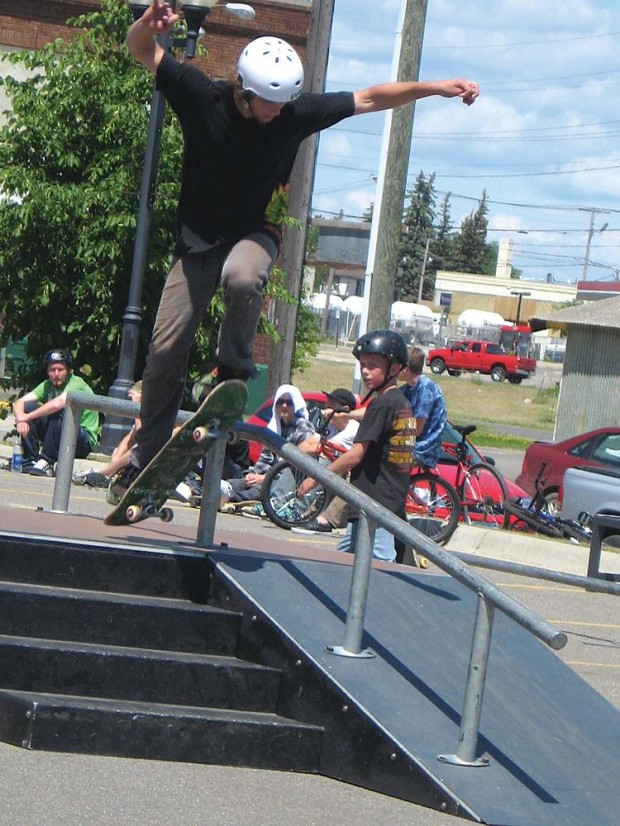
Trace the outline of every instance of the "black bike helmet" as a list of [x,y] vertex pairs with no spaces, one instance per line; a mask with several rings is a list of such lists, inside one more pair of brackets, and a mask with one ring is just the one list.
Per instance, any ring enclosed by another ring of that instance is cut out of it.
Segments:
[[408,349],[407,344],[403,336],[398,332],[391,330],[376,330],[370,331],[361,336],[356,342],[353,349],[353,354],[358,360],[362,354],[378,354],[384,356],[390,360],[390,365],[395,361],[406,367],[408,360]]
[[44,368],[53,363],[64,363],[70,371],[73,366],[73,360],[71,355],[68,351],[58,348],[50,350],[44,355],[43,362]]

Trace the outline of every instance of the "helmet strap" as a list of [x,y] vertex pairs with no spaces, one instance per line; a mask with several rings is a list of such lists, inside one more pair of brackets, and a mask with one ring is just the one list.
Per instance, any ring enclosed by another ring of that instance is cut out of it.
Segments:
[[383,382],[376,388],[369,391],[363,399],[361,403],[362,407],[366,403],[373,393],[379,393],[390,382],[393,377],[390,375],[392,366],[396,361],[391,357],[388,361],[387,369],[385,373]]

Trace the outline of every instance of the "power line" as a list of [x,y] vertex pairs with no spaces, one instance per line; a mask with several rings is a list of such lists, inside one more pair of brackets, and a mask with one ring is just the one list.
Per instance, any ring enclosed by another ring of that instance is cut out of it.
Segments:
[[466,178],[470,179],[487,178],[511,178],[534,177],[579,174],[586,172],[603,171],[619,169],[620,165],[610,165],[599,167],[588,167],[572,170],[560,170],[543,172],[517,173],[484,173],[470,174],[464,173],[436,174],[436,179],[443,178]]
[[[549,46],[550,44],[583,41],[595,39],[600,39],[619,36],[620,32],[611,32],[598,34],[573,36],[558,38],[547,38],[539,40],[492,43],[473,45],[469,43],[465,45],[454,43],[447,45],[436,45],[429,43],[424,45],[425,51],[431,50],[436,51],[474,50],[481,51],[485,49],[494,49],[498,48],[505,49],[522,46],[537,45]],[[368,41],[362,42],[335,40],[332,43],[332,52],[336,49],[367,49],[372,45],[373,50],[393,50],[392,42],[384,44],[371,43]]]
[[492,43],[473,45],[468,43],[467,45],[452,44],[448,45],[431,45],[425,46],[425,49],[431,49],[439,51],[444,50],[473,50],[482,51],[486,49],[493,49],[498,48],[505,49],[524,46],[537,45],[545,45],[545,47],[555,43],[562,43],[582,41],[594,39],[599,39],[619,36],[620,32],[611,32],[594,35],[574,36],[562,38],[546,38],[543,40],[538,40],[490,44]]

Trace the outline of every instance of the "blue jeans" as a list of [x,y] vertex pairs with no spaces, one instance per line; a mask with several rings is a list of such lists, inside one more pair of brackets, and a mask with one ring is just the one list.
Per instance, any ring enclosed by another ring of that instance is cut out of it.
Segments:
[[[57,463],[63,420],[64,409],[54,414],[33,419],[28,422],[30,430],[27,436],[21,438],[24,462],[35,462],[41,457],[51,464]],[[80,427],[77,435],[76,458],[86,458],[92,449],[88,435],[84,428]],[[24,410],[27,414],[40,406],[36,401],[24,403]]]
[[[393,535],[383,528],[378,526],[375,533],[373,547],[373,557],[383,561],[394,562],[396,559],[396,555]],[[353,522],[349,522],[345,534],[338,543],[337,550],[344,552],[353,553],[355,546],[359,521],[355,519]]]

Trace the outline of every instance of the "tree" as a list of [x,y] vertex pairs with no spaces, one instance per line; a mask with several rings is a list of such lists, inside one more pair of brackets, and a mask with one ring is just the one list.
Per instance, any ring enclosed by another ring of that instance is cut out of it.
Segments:
[[454,240],[454,231],[450,211],[450,193],[447,193],[442,200],[435,238],[432,247],[433,271],[435,273],[439,270],[445,270],[450,269],[453,254]]
[[460,231],[455,240],[453,265],[455,270],[462,272],[491,274],[493,273],[497,256],[497,247],[486,244],[486,237],[488,224],[487,217],[488,211],[486,190],[484,192],[476,210],[464,219],[461,224]]
[[[433,263],[426,254],[428,239],[433,239],[436,233],[434,225],[435,209],[434,172],[428,179],[421,171],[416,179],[415,188],[407,195],[410,200],[404,216],[404,231],[399,253],[400,261],[400,270],[394,282],[400,299],[417,301],[422,270],[426,259],[425,275],[433,273]],[[425,296],[429,292],[425,279]],[[432,283],[429,290],[432,296]]]
[[[52,346],[63,346],[73,353],[77,369],[89,376],[94,390],[105,393],[116,375],[122,316],[127,301],[152,84],[152,78],[131,58],[123,44],[132,17],[124,0],[102,0],[100,10],[68,22],[75,27],[75,36],[49,44],[38,51],[8,54],[4,59],[29,69],[30,78],[20,81],[10,77],[1,80],[12,106],[0,134],[0,314],[6,312],[5,334],[17,338],[28,336],[27,352],[33,359],[17,378],[22,386],[29,386],[40,377],[40,356]],[[137,365],[139,374],[173,247],[183,139],[175,117],[167,110],[164,123],[143,296],[143,319]],[[212,360],[223,306],[220,295],[206,316],[195,342],[190,367],[190,378],[196,378]],[[285,301],[292,301],[276,271],[268,291]],[[276,334],[265,315],[259,329]],[[306,352],[303,341],[298,352]]]

